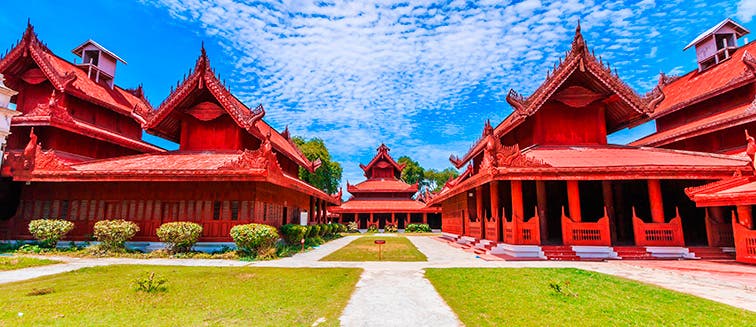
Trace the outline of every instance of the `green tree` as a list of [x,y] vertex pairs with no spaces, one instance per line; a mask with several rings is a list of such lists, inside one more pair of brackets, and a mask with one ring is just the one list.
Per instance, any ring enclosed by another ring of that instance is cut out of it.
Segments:
[[445,169],[440,171],[432,169],[425,170],[424,178],[426,183],[425,186],[429,188],[432,192],[436,192],[441,190],[446,182],[451,178],[455,178],[459,176],[459,172],[455,169],[451,167]]
[[322,139],[318,138],[314,138],[307,140],[298,136],[293,138],[293,142],[297,145],[307,158],[312,161],[320,158],[322,165],[313,174],[301,167],[299,169],[299,178],[320,189],[327,193],[332,194],[337,192],[341,181],[343,169],[339,163],[332,160],[331,156]]
[[401,179],[405,182],[409,184],[419,183],[422,185],[424,181],[424,175],[425,171],[418,162],[413,160],[407,156],[402,156],[396,161],[400,164],[405,164],[405,166],[401,173]]

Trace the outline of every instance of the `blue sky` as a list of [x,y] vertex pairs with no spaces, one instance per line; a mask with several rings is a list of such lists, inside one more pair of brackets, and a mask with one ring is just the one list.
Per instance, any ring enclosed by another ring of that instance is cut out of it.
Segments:
[[[705,0],[641,1],[393,1],[235,1],[227,0],[79,1],[5,0],[0,15],[0,44],[9,47],[21,36],[28,16],[42,39],[55,53],[73,61],[70,50],[90,37],[129,62],[117,70],[116,83],[127,88],[143,83],[148,98],[156,107],[194,63],[203,40],[215,68],[227,82],[234,94],[252,108],[261,102],[266,108],[266,120],[281,131],[287,124],[294,135],[323,138],[334,156],[344,167],[344,181],[357,182],[363,178],[357,163],[367,163],[380,143],[385,141],[394,156],[410,155],[427,168],[448,168],[449,153],[462,154],[480,135],[486,118],[497,124],[512,111],[504,99],[510,87],[527,96],[543,81],[547,70],[568,50],[576,23],[580,18],[587,44],[619,71],[619,75],[642,95],[656,84],[658,73],[679,74],[694,69],[694,52],[681,49],[699,33],[730,16],[753,30],[756,2],[752,0],[710,1]],[[612,135],[614,143],[624,143],[654,131],[653,123]],[[149,138],[160,145],[171,147],[166,142]]]

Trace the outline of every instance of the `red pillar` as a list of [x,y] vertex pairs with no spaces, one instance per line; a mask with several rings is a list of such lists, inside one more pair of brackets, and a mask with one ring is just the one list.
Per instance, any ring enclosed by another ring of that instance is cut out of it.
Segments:
[[315,221],[316,217],[315,207],[314,202],[314,197],[311,196],[310,199],[309,209],[308,216],[308,224]]
[[579,186],[578,181],[574,180],[568,180],[567,183],[567,190],[569,211],[571,219],[576,222],[580,222],[582,219],[580,204]]
[[368,227],[373,224],[374,217],[374,213],[372,212],[371,211],[369,218],[368,224],[367,228]]
[[548,230],[547,209],[548,208],[547,201],[547,195],[546,190],[545,181],[541,180],[536,181],[537,208],[538,212],[538,216],[541,217],[539,221],[539,230],[541,239],[548,239]]
[[491,215],[494,219],[498,219],[500,216],[499,193],[498,185],[499,181],[493,181],[490,183]]
[[476,210],[477,218],[480,222],[481,221],[485,219],[484,215],[483,200],[483,186],[479,186],[475,188],[476,206]]
[[660,181],[655,179],[653,180],[648,180],[648,186],[650,206],[651,210],[652,222],[657,223],[665,223],[664,211]]
[[423,224],[427,224],[427,214],[428,213],[424,212],[422,214],[422,222]]
[[500,227],[502,223],[499,218],[501,217],[500,211],[499,198],[499,182],[495,180],[490,183],[490,197],[491,207],[492,223],[495,224],[494,229],[495,230],[494,235],[489,235],[486,233],[486,238],[492,238],[492,240],[498,242],[501,238],[500,232],[501,228]]
[[521,222],[524,221],[524,209],[522,187],[522,180],[512,180],[511,183],[511,189],[512,211],[512,216],[513,221],[516,219]]

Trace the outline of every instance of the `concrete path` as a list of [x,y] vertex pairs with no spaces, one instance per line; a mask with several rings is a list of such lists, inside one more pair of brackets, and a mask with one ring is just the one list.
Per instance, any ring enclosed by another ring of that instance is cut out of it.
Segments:
[[[87,259],[64,257],[43,257],[66,262],[61,264],[0,272],[0,284],[66,272],[86,267],[119,264],[199,266],[311,267],[344,267],[361,268],[365,270],[352,299],[345,310],[342,319],[344,325],[351,326],[392,325],[389,321],[394,315],[405,326],[412,326],[410,322],[416,314],[425,318],[432,314],[440,316],[432,325],[443,326],[460,324],[427,280],[422,277],[425,268],[474,267],[499,268],[534,268],[539,267],[584,269],[626,278],[709,299],[756,312],[756,268],[715,262],[689,261],[654,263],[639,261],[578,262],[542,261],[485,261],[473,254],[448,245],[431,237],[409,236],[409,240],[428,257],[428,262],[335,262],[319,260],[357,238],[359,236],[348,236],[330,242],[308,252],[277,260],[251,263],[232,260],[200,259],[131,259],[125,258]],[[382,314],[387,307],[402,308],[401,314]],[[734,269],[738,271],[737,278],[727,277]]]

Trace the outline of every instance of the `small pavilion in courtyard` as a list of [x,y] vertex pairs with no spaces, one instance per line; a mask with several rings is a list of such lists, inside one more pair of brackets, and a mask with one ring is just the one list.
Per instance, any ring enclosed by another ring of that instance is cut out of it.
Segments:
[[357,221],[359,228],[367,228],[371,225],[383,229],[388,223],[401,229],[410,223],[428,223],[434,228],[440,228],[440,207],[427,206],[424,202],[412,198],[418,191],[418,183],[411,185],[401,180],[401,175],[404,165],[397,163],[389,154],[390,149],[382,143],[377,149],[377,155],[366,165],[360,165],[367,179],[355,185],[347,184],[347,190],[353,196],[339,206],[330,207],[329,211],[340,214],[342,222]]

